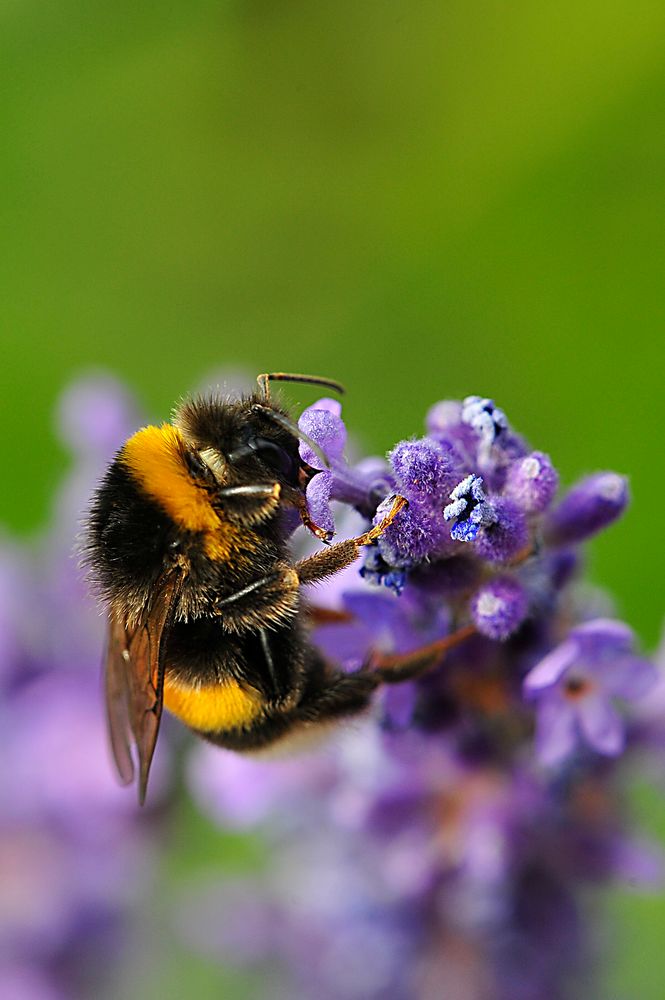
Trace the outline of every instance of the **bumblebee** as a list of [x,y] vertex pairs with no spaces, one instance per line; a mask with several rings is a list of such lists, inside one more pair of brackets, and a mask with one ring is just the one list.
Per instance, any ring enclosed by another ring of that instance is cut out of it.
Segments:
[[349,674],[325,660],[308,638],[309,615],[301,599],[300,586],[332,576],[357,558],[362,546],[371,545],[407,503],[397,496],[386,519],[358,537],[329,545],[297,563],[290,560],[283,517],[288,508],[297,510],[304,525],[320,539],[328,541],[306,512],[305,487],[316,471],[299,457],[299,438],[304,438],[323,460],[323,454],[269,395],[272,380],[305,381],[341,391],[341,387],[327,379],[274,373],[259,376],[257,391],[231,402],[211,396],[186,400],[175,412],[173,423],[143,427],[127,440],[113,460],[93,498],[86,533],[86,561],[108,611],[108,639],[105,661],[105,687],[110,744],[120,780],[127,785],[136,778],[131,743],[137,751],[139,802],[144,800],[163,707],[207,741],[238,751],[256,751],[276,743],[295,732],[366,709],[373,691],[383,680],[399,680],[413,672],[413,663],[397,662]]

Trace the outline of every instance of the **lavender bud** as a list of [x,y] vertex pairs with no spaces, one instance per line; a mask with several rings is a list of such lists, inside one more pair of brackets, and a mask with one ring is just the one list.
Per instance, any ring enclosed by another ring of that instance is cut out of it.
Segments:
[[[447,543],[447,530],[440,518],[440,514],[436,517],[426,509],[413,504],[400,513],[399,519],[385,530],[378,542],[379,550],[388,563],[394,566],[412,565],[422,562]],[[388,513],[393,499],[388,497],[389,502],[384,501],[378,506],[374,521],[378,523],[383,516]]]
[[528,608],[527,600],[524,590],[519,582],[509,577],[498,577],[482,586],[474,596],[471,605],[472,618],[479,632],[491,639],[503,641],[515,632],[526,616]]
[[554,545],[563,545],[582,541],[592,536],[617,519],[626,508],[629,498],[628,484],[625,478],[614,472],[601,472],[584,478],[569,491],[550,515],[545,527],[545,536],[548,543]]
[[476,548],[478,555],[492,563],[508,562],[527,546],[529,537],[525,515],[515,501],[504,497],[498,497],[491,500],[495,518],[494,522],[478,533]]
[[420,502],[429,506],[443,495],[447,495],[454,481],[455,474],[452,463],[445,449],[433,440],[425,438],[418,440],[406,440],[399,443],[388,456],[402,491],[410,501]]
[[558,485],[558,474],[547,454],[536,451],[512,463],[509,468],[504,491],[505,495],[517,501],[527,513],[542,512],[548,507],[555,495]]

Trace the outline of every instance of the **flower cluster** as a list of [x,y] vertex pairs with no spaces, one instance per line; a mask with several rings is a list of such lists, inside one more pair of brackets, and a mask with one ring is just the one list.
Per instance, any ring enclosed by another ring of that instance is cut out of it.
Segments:
[[[621,515],[628,502],[626,481],[610,471],[588,476],[557,500],[558,475],[548,454],[530,449],[492,400],[473,396],[461,402],[440,402],[428,412],[424,437],[398,442],[386,460],[344,461],[346,433],[339,405],[327,399],[303,412],[300,426],[328,454],[329,462],[309,484],[308,497],[312,519],[343,536],[381,519],[399,493],[409,504],[362,561],[311,593],[312,602],[347,612],[312,632],[314,641],[330,657],[352,671],[383,656],[395,661],[441,640],[452,640],[440,662],[419,678],[386,688],[371,718],[337,735],[333,749],[295,761],[258,763],[197,746],[189,761],[190,786],[201,808],[222,825],[264,829],[275,843],[268,877],[233,886],[233,916],[224,905],[225,887],[211,883],[182,904],[199,946],[211,955],[281,962],[286,996],[339,999],[406,1000],[447,996],[481,1000],[557,1000],[587,981],[589,954],[582,886],[618,877],[649,884],[660,872],[655,855],[628,834],[618,804],[618,759],[645,739],[638,718],[658,676],[654,664],[635,653],[635,637],[626,625],[598,612],[576,583],[581,563],[580,545]],[[303,445],[303,457],[313,465],[318,459]]]
[[[459,403],[448,401],[435,405],[427,415],[427,436],[400,442],[391,450],[382,478],[365,476],[366,463],[351,469],[342,459],[346,433],[339,410],[328,399],[304,412],[300,423],[331,457],[330,468],[313,479],[309,487],[318,502],[325,491],[326,506],[316,511],[332,527],[331,497],[365,514],[374,504],[374,524],[384,516],[396,492],[406,497],[410,504],[368,552],[359,575],[401,595],[401,601],[389,601],[376,589],[366,591],[359,612],[357,589],[344,594],[343,603],[356,619],[349,629],[356,640],[359,619],[375,626],[367,632],[365,647],[355,646],[355,661],[368,653],[386,627],[386,605],[394,619],[404,619],[403,605],[417,606],[412,632],[413,648],[432,640],[431,630],[422,625],[430,620],[433,607],[448,610],[448,629],[471,622],[477,633],[486,659],[510,658],[503,680],[515,687],[524,686],[518,707],[526,716],[529,700],[536,703],[537,734],[536,753],[544,764],[568,760],[581,743],[602,754],[616,756],[623,747],[623,720],[615,705],[641,697],[656,677],[651,663],[630,653],[635,639],[626,625],[599,619],[572,629],[559,647],[563,616],[585,615],[570,605],[568,584],[580,559],[575,547],[622,515],[629,498],[624,478],[610,471],[586,477],[555,503],[559,477],[548,455],[531,449],[510,427],[505,414],[489,399],[472,396]],[[318,635],[320,643],[345,644],[342,626]],[[377,502],[377,489],[382,482],[385,495]],[[499,647],[513,636],[516,642],[508,648]],[[519,657],[511,656],[513,645],[519,646]],[[326,484],[314,492],[319,479]]]
[[136,425],[136,417],[123,389],[108,378],[89,378],[70,388],[61,401],[58,423],[61,436],[74,457],[73,467],[55,498],[51,524],[35,545],[3,539],[0,545],[0,793],[0,996],[17,1000],[53,1000],[98,995],[112,974],[127,938],[126,920],[149,881],[144,825],[138,821],[135,799],[116,784],[107,752],[101,708],[99,669],[103,639],[102,621],[88,597],[72,552],[79,521],[95,481],[114,450]]

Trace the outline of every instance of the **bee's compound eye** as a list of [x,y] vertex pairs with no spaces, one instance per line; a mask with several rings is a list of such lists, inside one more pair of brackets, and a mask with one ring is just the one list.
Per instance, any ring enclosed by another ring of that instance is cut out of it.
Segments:
[[253,447],[258,453],[260,457],[270,468],[284,476],[289,477],[295,474],[297,470],[297,458],[281,446],[272,441],[262,438],[256,438],[252,443]]

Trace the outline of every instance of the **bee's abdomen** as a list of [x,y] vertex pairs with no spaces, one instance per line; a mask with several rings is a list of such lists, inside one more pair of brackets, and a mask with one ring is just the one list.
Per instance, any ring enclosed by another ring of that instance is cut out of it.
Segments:
[[164,689],[164,704],[165,708],[194,730],[203,732],[232,730],[249,726],[263,713],[264,701],[259,693],[231,678],[211,684],[191,683],[175,680],[171,674],[166,675]]

